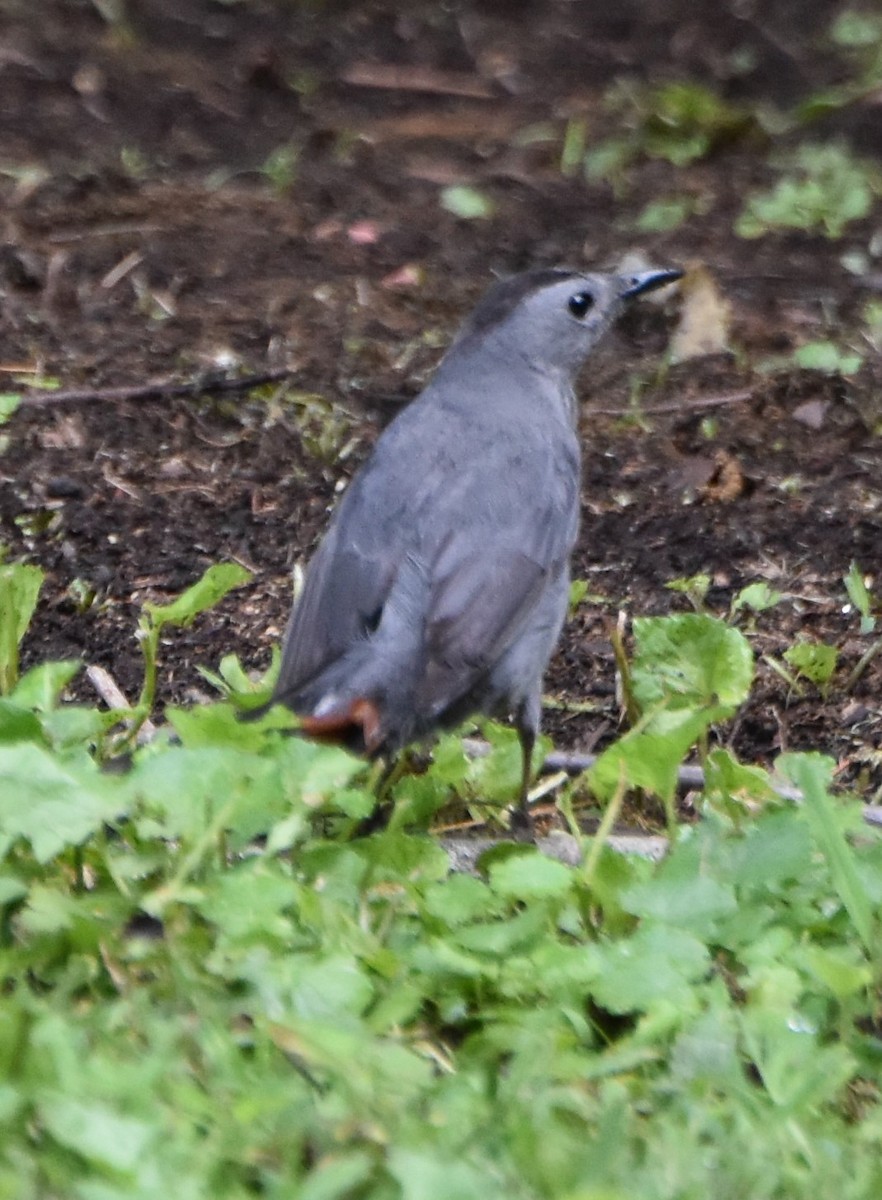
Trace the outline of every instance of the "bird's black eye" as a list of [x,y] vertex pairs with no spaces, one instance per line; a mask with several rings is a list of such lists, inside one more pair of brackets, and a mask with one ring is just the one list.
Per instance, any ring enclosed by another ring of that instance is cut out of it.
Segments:
[[589,292],[579,292],[570,297],[568,303],[568,308],[572,315],[579,319],[583,318],[594,305],[594,298]]

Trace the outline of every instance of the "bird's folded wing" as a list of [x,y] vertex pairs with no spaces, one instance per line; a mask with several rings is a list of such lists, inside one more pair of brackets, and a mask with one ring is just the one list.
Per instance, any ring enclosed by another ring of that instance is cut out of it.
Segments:
[[368,635],[380,618],[397,571],[396,548],[390,546],[385,553],[366,554],[353,545],[341,544],[338,527],[332,527],[309,566],[303,592],[296,604],[288,630],[276,696],[281,699],[296,692],[347,650],[352,643]]
[[431,603],[426,624],[424,669],[417,697],[417,708],[422,715],[440,714],[479,683],[517,639],[536,612],[553,570],[559,568],[559,563],[544,562],[518,548],[496,545],[478,549],[465,538],[454,538],[444,548],[435,566]]

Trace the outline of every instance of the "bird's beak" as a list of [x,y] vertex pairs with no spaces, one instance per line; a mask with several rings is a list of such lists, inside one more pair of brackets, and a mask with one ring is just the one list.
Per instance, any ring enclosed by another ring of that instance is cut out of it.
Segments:
[[630,275],[620,276],[620,282],[622,289],[619,296],[624,299],[631,299],[674,282],[682,278],[684,271],[677,269],[656,269]]

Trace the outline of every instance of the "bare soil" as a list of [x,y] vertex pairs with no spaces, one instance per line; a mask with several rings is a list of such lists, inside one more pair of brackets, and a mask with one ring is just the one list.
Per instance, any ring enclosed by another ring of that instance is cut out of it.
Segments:
[[[584,380],[584,515],[574,573],[590,585],[549,672],[547,728],[562,747],[594,748],[614,736],[618,722],[609,628],[621,610],[633,615],[681,610],[688,602],[664,585],[701,571],[711,574],[708,610],[724,614],[741,586],[763,578],[786,598],[756,621],[756,649],[776,660],[798,635],[836,644],[842,665],[828,694],[791,688],[761,657],[754,697],[724,736],[746,760],[767,763],[782,749],[823,749],[869,797],[881,785],[880,655],[848,689],[841,686],[869,644],[846,600],[841,577],[856,560],[881,589],[882,362],[869,344],[863,369],[849,380],[793,369],[763,374],[760,363],[815,338],[853,339],[859,305],[880,288],[879,276],[854,277],[840,263],[844,250],[865,249],[878,225],[857,222],[840,242],[796,233],[742,241],[731,230],[744,193],[765,182],[766,143],[742,138],[689,168],[643,160],[623,194],[560,171],[561,140],[569,119],[584,117],[590,140],[615,128],[604,97],[613,81],[703,80],[731,100],[789,105],[838,81],[844,70],[818,35],[845,5],[814,0],[775,4],[626,3],[294,3],[139,0],[110,22],[87,0],[0,0],[0,369],[16,391],[22,378],[57,380],[62,389],[93,389],[290,369],[291,381],[244,392],[122,400],[104,396],[27,404],[6,425],[0,464],[0,542],[47,572],[42,602],[24,648],[25,664],[67,656],[102,665],[134,696],[142,675],[135,629],[141,603],[168,600],[218,560],[234,559],[254,570],[254,580],[163,648],[162,702],[199,701],[207,689],[196,670],[235,650],[249,667],[264,667],[286,621],[292,566],[310,554],[337,493],[398,407],[419,390],[453,330],[494,274],[554,263],[609,267],[634,250],[656,265],[707,264],[733,308],[732,351],[659,370],[677,307],[645,304],[619,328]],[[706,213],[667,233],[636,234],[633,220],[651,199],[676,192],[704,197]],[[817,127],[878,158],[882,145],[878,108],[857,106]],[[478,188],[495,206],[490,219],[462,221],[440,206],[440,190],[456,183]],[[622,418],[638,385],[645,415]],[[73,693],[95,700],[84,678]]]

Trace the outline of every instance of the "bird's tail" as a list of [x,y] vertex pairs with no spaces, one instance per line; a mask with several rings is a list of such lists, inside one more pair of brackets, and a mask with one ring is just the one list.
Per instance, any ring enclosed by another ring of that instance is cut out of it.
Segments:
[[383,608],[380,622],[372,633],[351,643],[340,656],[327,663],[310,680],[292,679],[283,662],[282,674],[271,702],[284,704],[302,718],[301,730],[305,735],[328,741],[339,742],[371,757],[400,748],[409,739],[414,729],[416,687],[423,670],[425,623],[429,583],[426,567],[409,555],[401,566]]

